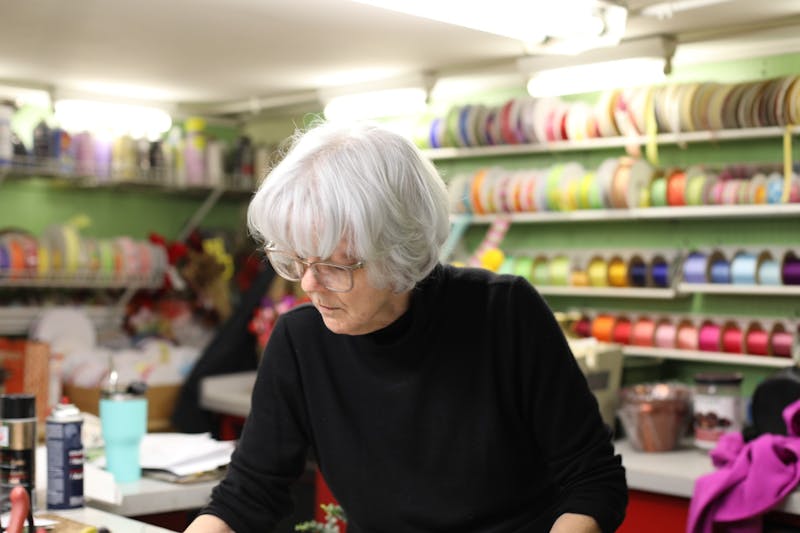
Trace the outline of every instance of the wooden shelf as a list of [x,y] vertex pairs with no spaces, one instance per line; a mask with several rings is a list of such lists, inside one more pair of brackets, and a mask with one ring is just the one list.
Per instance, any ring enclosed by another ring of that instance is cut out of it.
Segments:
[[[486,146],[473,147],[428,149],[423,151],[430,160],[440,160],[489,157],[508,155],[520,155],[555,152],[580,151],[617,148],[622,148],[632,145],[645,145],[649,139],[645,136],[597,138],[579,141],[557,141],[546,143]],[[709,131],[658,134],[655,138],[656,143],[660,145],[675,144],[679,145],[690,142],[705,142],[745,140],[763,138],[778,138],[785,134],[785,129],[781,127],[765,127],[763,128],[749,128]],[[791,128],[793,134],[800,132],[800,127],[796,126]]]
[[712,352],[696,350],[671,349],[625,345],[622,349],[625,356],[637,356],[701,362],[780,368],[793,366],[794,362],[791,358],[762,356],[746,354],[736,354],[721,352]]

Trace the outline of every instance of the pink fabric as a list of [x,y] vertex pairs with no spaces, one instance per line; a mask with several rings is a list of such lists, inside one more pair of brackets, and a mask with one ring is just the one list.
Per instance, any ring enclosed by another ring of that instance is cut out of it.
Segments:
[[762,515],[780,502],[795,489],[800,479],[800,399],[785,408],[782,414],[787,426],[789,436],[765,434],[745,444],[740,433],[724,434],[711,454],[712,462],[718,470],[697,479],[690,506],[686,533],[712,533],[715,524],[724,524],[726,533],[760,533],[762,529]]

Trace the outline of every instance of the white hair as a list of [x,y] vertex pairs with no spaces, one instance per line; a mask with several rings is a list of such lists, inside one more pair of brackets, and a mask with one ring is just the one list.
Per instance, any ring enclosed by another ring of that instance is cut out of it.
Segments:
[[270,172],[257,191],[248,208],[248,226],[255,237],[263,242],[273,242],[277,248],[305,257],[329,258],[343,239],[350,245],[346,252],[355,259],[364,261],[370,283],[379,288],[389,287],[398,292],[409,290],[436,266],[441,246],[447,238],[449,224],[446,188],[436,169],[411,142],[398,134],[372,123],[345,124],[333,122],[324,122],[303,133],[298,131],[293,138],[293,144],[283,160]]

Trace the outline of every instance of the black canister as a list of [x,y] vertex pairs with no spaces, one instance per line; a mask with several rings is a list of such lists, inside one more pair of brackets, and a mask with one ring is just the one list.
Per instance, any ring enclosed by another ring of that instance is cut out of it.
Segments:
[[11,507],[10,496],[11,490],[16,486],[22,486],[27,490],[31,499],[31,509],[35,506],[34,498],[35,476],[36,421],[36,404],[35,396],[30,394],[5,394],[0,396],[0,512],[9,512]]

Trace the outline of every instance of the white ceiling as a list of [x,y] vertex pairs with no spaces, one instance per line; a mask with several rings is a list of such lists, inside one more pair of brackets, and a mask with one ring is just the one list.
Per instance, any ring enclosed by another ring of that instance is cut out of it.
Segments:
[[[424,71],[447,73],[479,72],[513,64],[515,59],[526,53],[521,43],[510,39],[407,16],[344,0],[0,0],[0,82],[48,87],[58,92],[81,91],[172,103],[232,102],[258,99],[299,99],[318,89],[368,80],[391,78]],[[693,41],[714,35],[745,36],[750,30],[789,26],[800,27],[800,0],[733,0],[681,13],[665,20],[637,15],[641,8],[657,0],[631,0],[626,39],[658,34],[676,34],[680,41]],[[545,10],[550,0],[528,0],[540,2]]]

